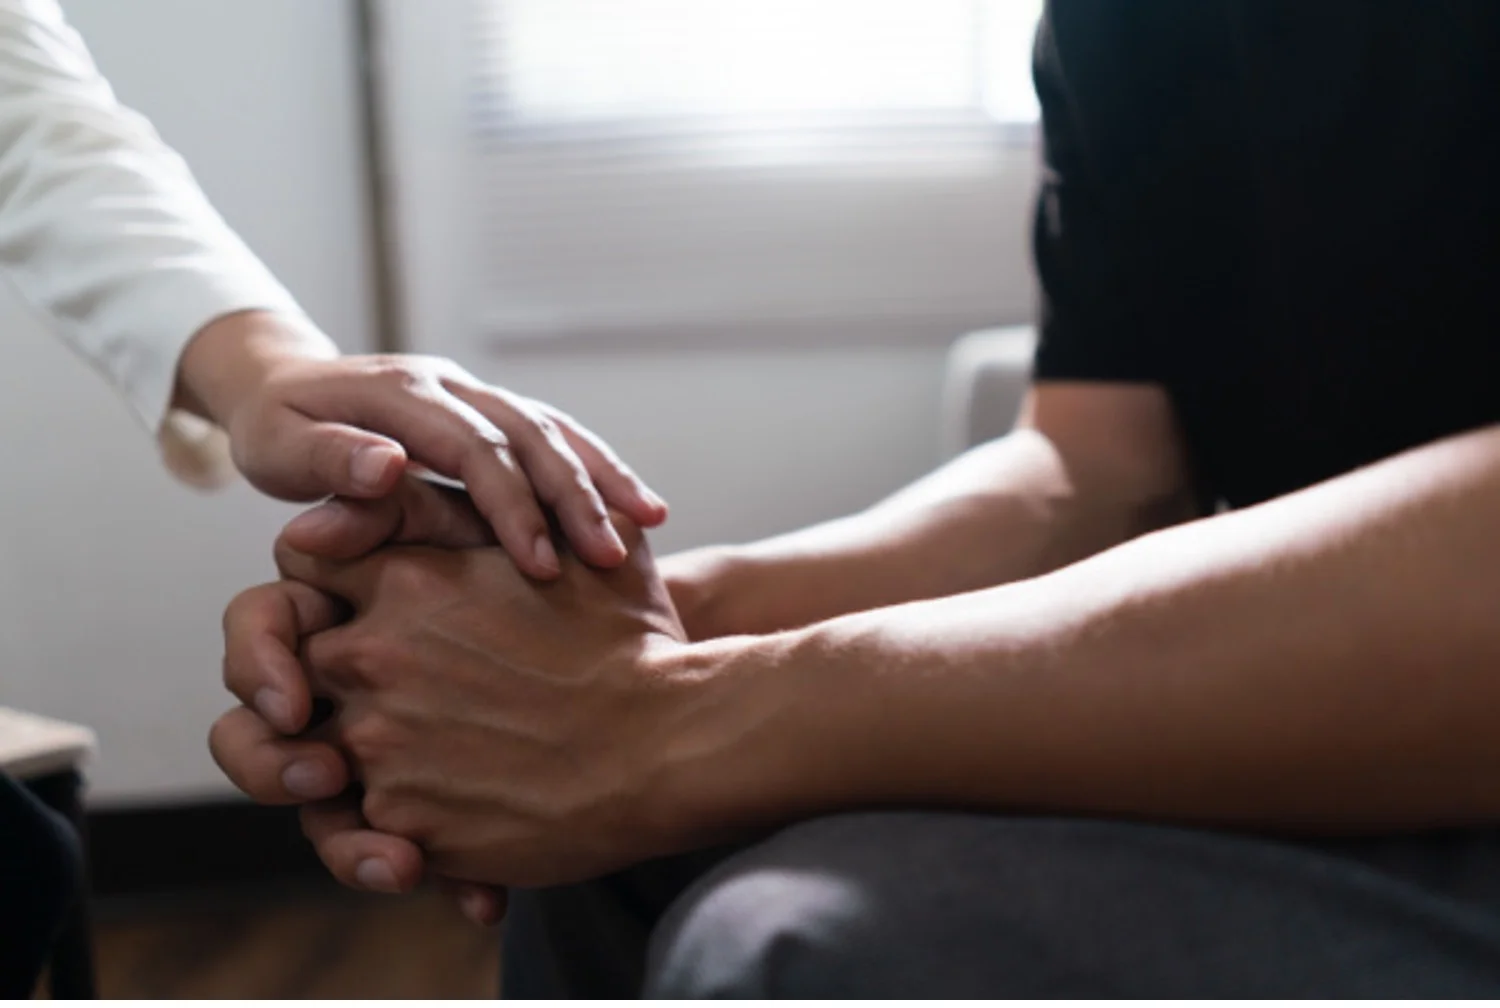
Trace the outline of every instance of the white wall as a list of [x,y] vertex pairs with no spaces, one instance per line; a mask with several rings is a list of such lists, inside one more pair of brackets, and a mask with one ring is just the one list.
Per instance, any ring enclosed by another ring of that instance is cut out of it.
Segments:
[[[268,545],[289,508],[256,498],[243,488],[210,498],[178,487],[159,471],[149,440],[98,378],[46,336],[44,327],[6,290],[0,298],[0,325],[8,354],[0,383],[0,702],[88,723],[100,733],[103,754],[91,773],[96,801],[157,800],[225,790],[203,744],[208,724],[229,703],[219,684],[220,612],[235,591],[269,577]],[[350,14],[341,0],[67,0],[64,5],[123,99],[144,111],[187,158],[217,205],[324,325],[352,349],[368,331],[354,104]]]
[[607,438],[672,504],[673,518],[652,538],[658,552],[712,541],[745,540],[858,509],[932,467],[937,459],[942,349],[928,347],[911,349],[832,349],[581,356],[466,361],[482,375],[562,406]]

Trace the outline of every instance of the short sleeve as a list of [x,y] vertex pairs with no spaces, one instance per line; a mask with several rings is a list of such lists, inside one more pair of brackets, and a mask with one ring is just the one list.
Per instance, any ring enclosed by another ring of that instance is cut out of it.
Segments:
[[[1098,123],[1089,116],[1118,109],[1080,102],[1080,94],[1096,95],[1112,61],[1099,53],[1101,43],[1084,37],[1064,55],[1058,36],[1070,43],[1078,36],[1061,4],[1049,4],[1036,36],[1033,71],[1041,108],[1044,164],[1033,224],[1033,255],[1039,282],[1039,341],[1033,373],[1037,380],[1067,379],[1136,382],[1163,382],[1159,351],[1142,302],[1151,293],[1151,279],[1142,265],[1146,251],[1135,244],[1134,212],[1121,209],[1120,180],[1109,164],[1110,135],[1122,127],[1116,122]],[[1093,35],[1104,35],[1109,25],[1095,22]]]

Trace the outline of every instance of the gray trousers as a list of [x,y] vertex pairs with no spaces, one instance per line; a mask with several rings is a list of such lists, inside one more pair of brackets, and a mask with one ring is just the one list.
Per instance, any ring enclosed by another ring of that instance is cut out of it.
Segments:
[[1427,997],[1500,995],[1500,836],[1489,830],[1308,843],[1116,822],[928,812],[841,814],[799,824],[738,851],[714,851],[653,862],[583,885],[513,893],[506,935],[504,990],[508,996],[825,997]]

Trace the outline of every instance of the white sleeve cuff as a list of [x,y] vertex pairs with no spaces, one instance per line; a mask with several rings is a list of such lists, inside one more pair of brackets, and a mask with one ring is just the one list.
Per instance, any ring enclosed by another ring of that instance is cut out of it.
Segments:
[[164,420],[157,436],[162,462],[171,474],[185,484],[201,490],[217,490],[227,485],[237,476],[231,460],[228,436],[221,428],[202,418],[180,410],[170,410]]

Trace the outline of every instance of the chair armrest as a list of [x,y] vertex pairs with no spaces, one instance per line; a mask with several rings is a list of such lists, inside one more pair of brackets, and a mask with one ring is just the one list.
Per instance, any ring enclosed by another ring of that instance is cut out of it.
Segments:
[[79,768],[96,751],[97,743],[94,733],[88,728],[0,706],[0,771],[23,780]]
[[1007,433],[1014,426],[1025,391],[1029,383],[1036,336],[1033,327],[1023,326],[973,332],[959,339],[948,354],[943,397],[942,450],[945,460],[969,448]]

